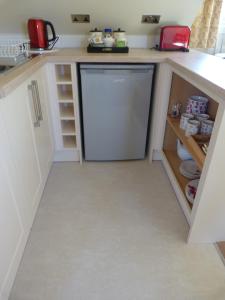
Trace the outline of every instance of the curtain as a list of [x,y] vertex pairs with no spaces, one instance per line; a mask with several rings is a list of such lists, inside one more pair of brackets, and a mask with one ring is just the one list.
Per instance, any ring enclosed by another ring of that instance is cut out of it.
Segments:
[[222,5],[223,0],[204,0],[202,9],[198,16],[196,18],[191,28],[192,32],[191,34],[191,38],[190,47],[195,48],[214,48],[216,43],[217,36]]

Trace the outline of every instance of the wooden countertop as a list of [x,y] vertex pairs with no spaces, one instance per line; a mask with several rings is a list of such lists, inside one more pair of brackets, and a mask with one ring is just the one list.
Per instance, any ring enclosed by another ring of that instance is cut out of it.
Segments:
[[30,76],[43,65],[48,62],[59,62],[63,63],[68,62],[74,62],[123,63],[160,63],[165,62],[174,67],[182,72],[192,76],[194,80],[200,81],[219,96],[225,99],[225,81],[224,77],[225,71],[225,61],[220,58],[196,51],[190,51],[189,53],[177,52],[163,52],[147,49],[130,49],[129,54],[112,54],[108,53],[101,54],[91,53],[87,53],[86,49],[80,48],[71,48],[67,49],[61,49],[58,51],[48,54],[43,54],[36,57],[24,64],[5,74],[0,76],[0,98],[4,97]]

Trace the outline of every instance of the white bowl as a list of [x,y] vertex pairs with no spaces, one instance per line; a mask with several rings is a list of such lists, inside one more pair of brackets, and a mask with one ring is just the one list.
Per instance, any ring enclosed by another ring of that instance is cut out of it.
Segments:
[[189,160],[193,159],[191,155],[180,141],[181,140],[177,139],[177,153],[180,159],[183,160]]

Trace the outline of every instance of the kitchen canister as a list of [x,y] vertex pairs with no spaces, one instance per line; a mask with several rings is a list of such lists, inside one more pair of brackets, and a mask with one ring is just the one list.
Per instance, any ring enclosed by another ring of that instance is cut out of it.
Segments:
[[127,43],[126,32],[122,30],[119,27],[118,30],[114,31],[113,34],[115,41],[116,48],[117,47],[126,47],[127,45]]
[[198,133],[200,126],[200,121],[196,120],[188,120],[187,126],[185,131],[185,135],[188,136],[194,135]]
[[202,122],[200,132],[203,135],[211,135],[213,129],[214,123],[214,121],[210,120],[205,120],[203,121]]
[[195,115],[198,114],[206,114],[208,106],[208,98],[201,96],[191,96],[188,100],[188,101],[186,109],[186,113],[191,113]]
[[90,31],[90,35],[88,41],[89,39],[90,44],[94,45],[95,44],[102,44],[103,42],[103,33],[102,31],[97,29],[96,27],[95,29]]
[[192,114],[184,113],[181,115],[180,124],[180,128],[184,130],[186,130],[187,125],[189,120],[194,118],[194,115]]

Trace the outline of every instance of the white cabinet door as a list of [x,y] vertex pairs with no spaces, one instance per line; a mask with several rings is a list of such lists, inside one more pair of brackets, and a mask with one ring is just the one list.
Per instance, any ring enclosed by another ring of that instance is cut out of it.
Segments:
[[[34,131],[36,146],[40,167],[43,183],[44,185],[52,163],[53,157],[53,145],[52,136],[50,128],[49,112],[48,107],[48,102],[46,86],[45,70],[46,69],[42,68],[33,75],[30,81],[31,86],[34,90],[34,94],[30,96],[36,98],[32,100],[36,101],[36,103],[38,122],[37,126],[34,127]],[[31,109],[33,113],[33,120],[35,123],[35,113],[33,103],[34,102],[30,101]]]
[[11,185],[10,187],[9,176],[7,166],[7,153],[5,153],[5,143],[7,143],[2,127],[0,122],[0,299],[3,300],[9,299],[8,298],[10,291],[22,253],[25,242],[25,234],[21,219],[14,194]]
[[0,114],[5,130],[8,142],[4,147],[8,147],[7,152],[10,156],[9,160],[10,162],[10,178],[12,185],[12,187],[16,194],[18,206],[22,216],[22,218],[25,228],[29,230],[32,223],[35,211],[41,195],[41,176],[35,143],[32,125],[32,118],[29,103],[30,100],[28,96],[27,83],[24,83],[8,96],[1,100]]

